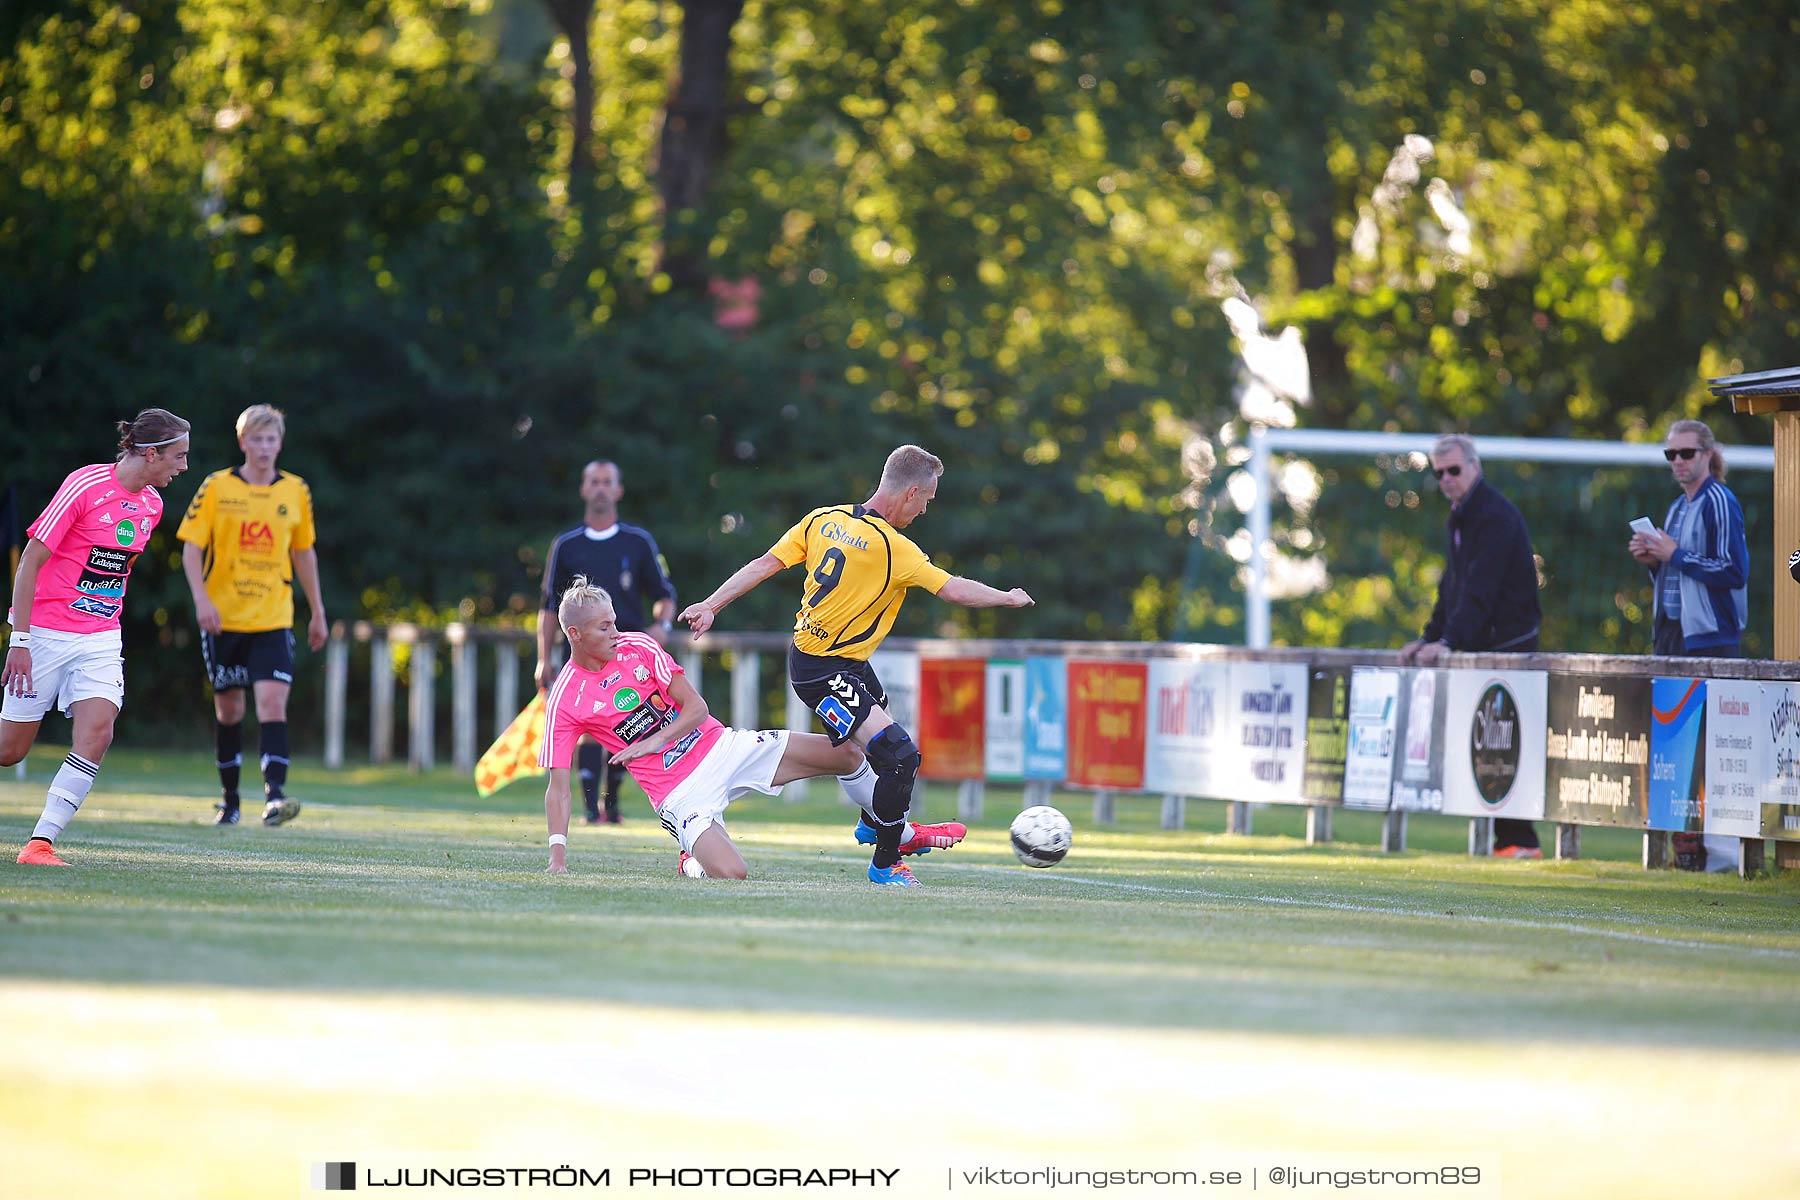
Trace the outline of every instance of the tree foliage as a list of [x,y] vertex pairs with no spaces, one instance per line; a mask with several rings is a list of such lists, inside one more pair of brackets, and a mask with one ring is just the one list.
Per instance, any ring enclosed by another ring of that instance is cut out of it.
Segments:
[[[1344,428],[1651,439],[1675,416],[1705,415],[1728,441],[1765,442],[1767,430],[1705,406],[1705,374],[1784,364],[1800,331],[1793,195],[1800,99],[1783,55],[1798,30],[1791,9],[1743,2],[1416,4],[1397,0],[1198,9],[1172,0],[848,3],[485,0],[87,0],[11,6],[0,34],[0,255],[13,286],[0,290],[0,425],[29,441],[8,471],[32,509],[71,466],[107,455],[110,421],[156,403],[196,421],[195,474],[172,489],[180,505],[203,471],[235,462],[229,421],[244,404],[267,399],[291,413],[288,465],[315,483],[329,603],[339,616],[528,614],[549,533],[573,521],[580,463],[601,454],[625,464],[626,514],[657,531],[685,595],[701,594],[815,504],[865,497],[890,446],[918,440],[947,460],[940,501],[915,532],[948,568],[1035,593],[1038,609],[1000,615],[909,604],[901,628],[1074,637],[1241,637],[1244,437],[1251,419]],[[1394,645],[1416,630],[1432,599],[1442,510],[1406,459],[1283,470],[1277,640]],[[1660,513],[1669,485],[1647,476],[1577,479],[1520,469],[1505,486],[1552,497],[1538,532],[1546,573],[1547,644],[1576,649],[1645,649],[1643,580],[1617,550],[1616,511]],[[1312,394],[1295,401],[1249,389],[1225,302],[1304,332]],[[178,656],[192,622],[169,536],[137,580],[131,617]],[[755,283],[756,321],[722,328],[704,282]],[[794,600],[780,580],[743,601],[736,627],[780,627]],[[729,56],[681,58],[696,11],[729,32]]]

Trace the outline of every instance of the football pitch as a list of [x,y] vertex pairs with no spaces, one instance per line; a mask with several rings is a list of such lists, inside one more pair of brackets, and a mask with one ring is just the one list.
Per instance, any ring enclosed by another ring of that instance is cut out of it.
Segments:
[[[1800,875],[1740,879],[1640,870],[1637,835],[1585,830],[1580,862],[1470,861],[1461,820],[1415,819],[1405,854],[1380,854],[1375,817],[1337,813],[1338,843],[1306,847],[1298,811],[1258,810],[1256,837],[1226,837],[1223,805],[1192,803],[1186,831],[1160,831],[1155,800],[1121,798],[1116,826],[1096,827],[1087,795],[1054,798],[1075,823],[1075,850],[1051,871],[1017,866],[1004,835],[1019,794],[990,787],[986,815],[962,846],[915,860],[924,890],[874,889],[834,787],[799,803],[752,797],[728,814],[753,876],[741,884],[676,879],[674,846],[629,784],[624,826],[573,829],[568,877],[545,876],[541,780],[524,781],[484,801],[450,772],[295,767],[304,814],[288,827],[211,827],[208,757],[116,749],[61,848],[74,870],[14,867],[60,752],[42,749],[25,784],[0,773],[0,1047],[0,1139],[8,1198],[311,1196],[314,1164],[352,1161],[375,1173],[434,1167],[610,1170],[610,1193],[645,1192],[626,1173],[744,1166],[899,1170],[882,1186],[726,1188],[718,1174],[648,1190],[1040,1195],[1085,1185],[996,1184],[994,1171],[1130,1169],[1150,1174],[1104,1190],[1153,1195],[1792,1197],[1800,1186]],[[1273,1184],[1270,1171],[1292,1164],[1331,1171],[1481,1168],[1479,1186]],[[955,792],[932,787],[926,815],[949,818]],[[1157,1173],[1188,1171],[1197,1186],[1163,1186]],[[496,1190],[434,1186],[394,1194]]]

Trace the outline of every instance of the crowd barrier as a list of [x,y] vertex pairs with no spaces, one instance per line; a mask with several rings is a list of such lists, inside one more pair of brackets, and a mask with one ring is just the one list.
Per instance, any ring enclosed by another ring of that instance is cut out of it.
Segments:
[[[1556,856],[1578,857],[1581,827],[1604,826],[1642,831],[1645,867],[1666,865],[1669,833],[1694,832],[1737,839],[1740,873],[1761,871],[1765,840],[1800,843],[1800,663],[1568,654],[1452,655],[1441,668],[1402,667],[1392,651],[1159,644],[891,638],[872,660],[888,692],[890,711],[911,730],[923,753],[923,779],[957,784],[959,816],[979,818],[990,781],[1023,785],[1026,803],[1043,802],[1053,788],[1091,791],[1096,822],[1109,823],[1120,794],[1160,796],[1164,828],[1180,828],[1190,797],[1228,801],[1231,831],[1249,833],[1255,804],[1305,805],[1308,841],[1330,840],[1331,813],[1340,807],[1384,813],[1383,847],[1402,850],[1410,813],[1439,813],[1470,818],[1469,853],[1487,854],[1495,817],[1551,822]],[[360,624],[336,629],[326,651],[326,763],[342,766],[352,644],[368,644],[370,756],[377,763],[393,758],[397,656],[406,660],[409,763],[433,767],[438,647],[448,647],[453,766],[468,772],[476,760],[480,646],[491,646],[492,721],[496,736],[521,706],[523,652],[535,659],[535,638],[527,631]],[[786,634],[714,633],[697,642],[678,632],[671,648],[704,695],[710,663],[729,672],[728,724],[766,728],[764,705],[773,693],[785,697],[779,724],[814,729],[812,714],[783,686]]]

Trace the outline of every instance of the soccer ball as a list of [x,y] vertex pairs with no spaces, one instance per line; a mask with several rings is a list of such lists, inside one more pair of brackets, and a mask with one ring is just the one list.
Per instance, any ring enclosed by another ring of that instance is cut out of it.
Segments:
[[1025,809],[1016,816],[1010,826],[1011,843],[1015,854],[1025,866],[1037,868],[1047,868],[1061,861],[1070,849],[1072,842],[1072,825],[1064,814],[1053,807],[1040,805]]

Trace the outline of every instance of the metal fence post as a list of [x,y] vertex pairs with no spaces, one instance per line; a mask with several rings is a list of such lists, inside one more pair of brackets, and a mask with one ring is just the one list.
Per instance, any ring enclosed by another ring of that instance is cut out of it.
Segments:
[[1167,830],[1177,830],[1185,827],[1187,797],[1174,794],[1165,794],[1162,798],[1160,828]]
[[495,642],[494,713],[494,736],[496,740],[503,734],[519,710],[517,699],[519,664],[518,642],[509,639]]
[[1388,812],[1383,824],[1381,849],[1385,852],[1400,852],[1406,849],[1406,836],[1407,814],[1403,809]]
[[324,765],[329,769],[340,769],[344,762],[345,727],[348,680],[349,643],[342,625],[334,628],[325,653],[325,730]]
[[1330,842],[1332,838],[1332,807],[1323,805],[1308,806],[1306,824],[1306,841],[1308,845],[1317,845]]
[[385,632],[377,632],[370,638],[371,668],[371,709],[370,758],[372,763],[385,764],[393,758],[393,713],[395,680],[390,646]]
[[1475,857],[1492,856],[1494,844],[1494,824],[1492,818],[1470,818],[1468,830],[1468,855]]
[[985,789],[983,780],[964,780],[959,784],[958,801],[957,805],[959,818],[964,821],[978,821],[983,817],[985,805]]
[[429,641],[419,640],[412,644],[409,677],[409,763],[415,770],[431,770],[435,765],[434,742],[434,721],[435,645]]
[[457,622],[446,629],[446,636],[451,645],[452,687],[452,760],[454,769],[460,772],[472,772],[476,758],[476,693],[477,671],[476,646],[470,641],[468,627]]
[[1093,800],[1093,819],[1096,824],[1103,825],[1112,825],[1115,821],[1115,796],[1113,791],[1103,789],[1095,792]]
[[730,677],[730,725],[741,730],[755,730],[761,727],[759,712],[760,665],[759,656],[754,650],[741,650],[734,651]]

